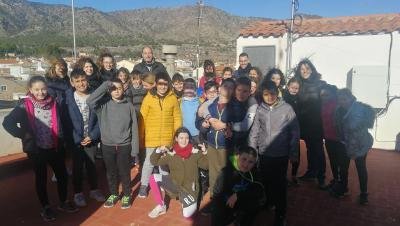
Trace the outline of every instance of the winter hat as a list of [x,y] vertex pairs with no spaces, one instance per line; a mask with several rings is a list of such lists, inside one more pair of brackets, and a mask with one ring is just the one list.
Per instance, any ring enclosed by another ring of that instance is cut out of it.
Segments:
[[196,96],[196,92],[197,88],[196,89],[196,84],[195,80],[191,78],[188,78],[184,80],[183,89],[183,96],[188,97],[192,97]]

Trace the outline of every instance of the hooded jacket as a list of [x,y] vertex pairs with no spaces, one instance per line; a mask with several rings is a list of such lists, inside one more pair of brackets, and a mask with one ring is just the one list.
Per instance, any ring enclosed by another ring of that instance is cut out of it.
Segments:
[[272,106],[263,103],[258,107],[252,128],[249,135],[249,146],[254,148],[262,155],[269,157],[283,157],[287,156],[291,158],[297,158],[298,153],[297,150],[299,138],[299,127],[296,115],[291,106],[278,98],[278,102]]

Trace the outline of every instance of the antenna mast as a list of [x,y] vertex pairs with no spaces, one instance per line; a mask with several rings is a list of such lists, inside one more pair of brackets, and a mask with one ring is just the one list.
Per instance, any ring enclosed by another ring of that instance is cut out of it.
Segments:
[[197,27],[197,34],[196,53],[196,79],[199,80],[199,76],[200,58],[200,44],[201,26],[201,22],[202,18],[203,10],[204,5],[203,0],[198,0],[197,3],[198,8]]

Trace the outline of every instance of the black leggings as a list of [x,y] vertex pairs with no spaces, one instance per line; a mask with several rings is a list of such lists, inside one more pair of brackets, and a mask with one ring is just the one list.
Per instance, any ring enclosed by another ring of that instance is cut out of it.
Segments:
[[[360,192],[363,193],[367,193],[368,191],[367,187],[368,179],[368,174],[366,164],[366,162],[367,152],[364,156],[358,157],[354,159],[358,175],[359,180]],[[351,159],[344,153],[341,156],[339,163],[340,171],[340,180],[343,186],[343,189],[346,190],[348,189],[348,170],[350,162]]]
[[57,151],[54,149],[40,149],[39,147],[38,153],[32,153],[28,154],[29,159],[32,161],[34,169],[35,175],[35,179],[36,191],[40,202],[43,208],[44,207],[49,204],[47,190],[47,164],[49,164],[54,172],[57,179],[57,184],[59,200],[62,203],[66,201],[67,196],[67,192],[68,178],[64,158],[64,153],[61,151]]

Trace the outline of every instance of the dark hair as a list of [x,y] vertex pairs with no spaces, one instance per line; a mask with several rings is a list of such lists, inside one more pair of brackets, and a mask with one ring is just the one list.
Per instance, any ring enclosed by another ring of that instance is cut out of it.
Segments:
[[223,72],[222,70],[223,75],[226,71],[231,71],[229,72],[233,73],[233,69],[230,67],[224,67]]
[[248,58],[249,57],[247,53],[243,52],[239,55],[239,59],[241,57],[247,57]]
[[77,68],[73,69],[70,75],[71,82],[72,80],[73,79],[78,79],[80,77],[86,77],[86,75],[84,71],[80,68]]
[[187,133],[189,136],[190,143],[192,139],[190,131],[185,127],[181,127],[179,128],[175,131],[174,138],[178,137],[180,133]]
[[121,74],[121,72],[127,75],[128,77],[129,75],[129,70],[127,68],[123,67],[119,68],[116,75],[118,76],[120,72]]
[[214,88],[218,89],[218,84],[214,81],[207,81],[204,86],[204,90],[205,92],[212,88],[212,87],[216,87]]
[[321,94],[323,92],[329,92],[327,93],[334,95],[332,96],[336,96],[338,91],[338,88],[334,85],[327,84],[323,86],[322,86],[321,90]]
[[250,73],[251,70],[255,70],[257,74],[257,78],[259,82],[262,78],[262,73],[260,69],[261,68],[255,67],[251,67],[249,71]]
[[259,84],[258,89],[256,94],[256,98],[259,103],[262,103],[263,99],[263,92],[266,91],[267,91],[273,94],[278,95],[279,91],[278,92],[278,88],[275,83],[269,80],[265,79],[264,79],[260,85]]
[[[228,79],[223,80],[221,84],[221,86],[225,86],[225,84],[230,83],[235,89],[236,85],[235,80],[231,78],[226,78]],[[251,87],[251,84],[250,85]]]
[[242,147],[244,146],[240,147],[237,154],[240,155],[245,153],[251,155],[257,159],[258,157],[257,151],[253,148],[248,146],[244,147]]
[[42,82],[47,85],[46,79],[42,76],[36,75],[37,76],[33,76],[29,79],[27,84],[28,88],[31,88],[33,84],[38,82]]
[[301,66],[304,65],[308,65],[310,67],[311,71],[310,79],[321,79],[321,74],[319,73],[318,72],[315,67],[309,59],[302,59],[298,64],[296,67],[295,72],[295,77],[302,78],[301,75]]
[[203,66],[204,71],[208,66],[212,66],[214,74],[215,72],[215,65],[213,61],[209,59],[208,59],[204,61]]
[[[171,89],[172,88],[171,79],[168,73],[166,72],[160,72],[155,75],[155,83],[156,83],[161,79],[162,79],[168,82],[168,89],[166,93],[167,94]],[[156,93],[157,86],[156,86],[153,88],[155,92],[153,93]]]
[[109,81],[113,83],[120,83],[122,85],[123,84],[121,80],[118,78],[114,77],[109,80]]
[[94,63],[92,59],[88,57],[81,57],[77,62],[74,67],[75,68],[79,68],[83,70],[86,63],[90,63],[92,65],[93,69],[93,75],[96,75],[98,72],[98,66]]
[[293,78],[290,78],[287,84],[287,88],[291,83],[298,83],[300,86],[301,83],[299,79],[300,78],[295,77],[291,77]]
[[242,77],[237,78],[235,82],[236,82],[236,87],[240,85],[242,85],[247,86],[251,88],[251,81],[249,77],[245,76],[240,76]]
[[356,98],[352,93],[350,89],[346,88],[341,88],[343,89],[339,89],[337,92],[337,96],[343,96],[347,98],[350,98],[352,100],[356,100]]
[[282,88],[286,83],[286,81],[282,71],[280,69],[276,68],[271,68],[273,69],[270,69],[267,73],[265,77],[266,80],[272,81],[272,77],[274,74],[278,74],[279,75],[281,80],[279,86],[279,88]]
[[183,76],[179,73],[175,73],[172,78],[172,83],[174,83],[178,81],[181,82],[185,81],[184,80]]

